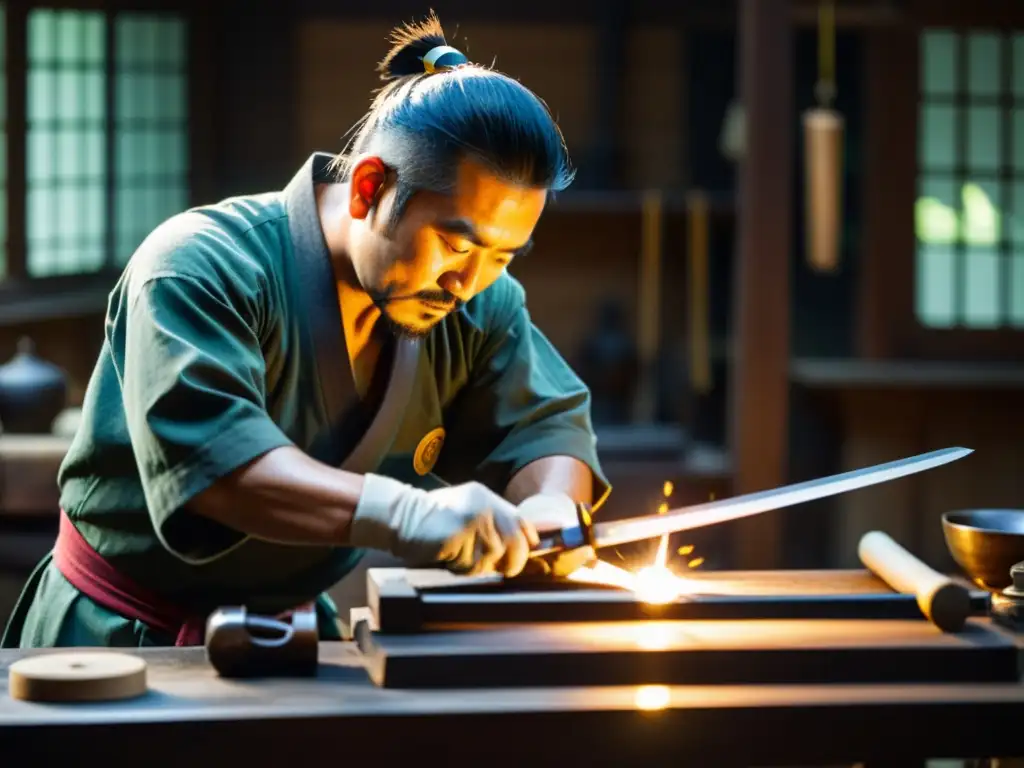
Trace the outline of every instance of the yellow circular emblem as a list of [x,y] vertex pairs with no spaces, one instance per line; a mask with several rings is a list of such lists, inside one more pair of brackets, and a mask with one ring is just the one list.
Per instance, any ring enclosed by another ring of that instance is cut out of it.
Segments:
[[442,449],[446,432],[441,426],[429,432],[422,438],[417,447],[413,459],[413,465],[416,472],[422,476],[431,472],[435,465]]

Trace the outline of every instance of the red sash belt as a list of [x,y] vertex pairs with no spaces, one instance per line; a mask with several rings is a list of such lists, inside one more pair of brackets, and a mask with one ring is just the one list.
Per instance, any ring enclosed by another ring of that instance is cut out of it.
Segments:
[[[158,595],[138,585],[116,570],[90,546],[62,509],[60,516],[60,527],[53,553],[53,561],[60,572],[74,587],[101,606],[126,618],[138,621],[165,634],[176,637],[175,646],[198,646],[204,644],[206,617],[187,613]],[[301,605],[297,610],[315,610],[315,602]],[[288,621],[293,611],[286,611],[277,618]]]
[[62,509],[59,530],[53,554],[54,563],[63,576],[78,590],[103,607],[129,619],[136,620],[168,635],[176,637],[175,646],[195,646],[204,644],[205,617],[189,615],[163,598],[138,585],[116,570],[90,546]]

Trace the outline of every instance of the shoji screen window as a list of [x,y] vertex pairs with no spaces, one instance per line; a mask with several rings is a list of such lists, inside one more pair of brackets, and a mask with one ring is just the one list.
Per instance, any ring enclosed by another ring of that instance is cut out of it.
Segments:
[[29,12],[28,23],[26,201],[26,266],[30,277],[42,277],[92,272],[101,268],[105,262],[106,196],[107,185],[106,158],[106,108],[105,91],[106,59],[105,18],[102,12],[58,11],[40,9]]
[[919,111],[918,194],[915,216],[917,239],[916,314],[923,327],[979,329],[1024,328],[1024,34],[981,30],[967,32],[928,30],[921,35],[921,90]]
[[29,12],[27,49],[26,268],[30,277],[74,275],[121,267],[153,227],[186,207],[188,194],[187,40],[184,20],[163,14],[121,14],[36,8]]
[[115,103],[116,107],[116,216],[115,261],[122,265],[150,231],[162,221],[186,208],[188,195],[187,178],[188,169],[187,58],[185,27],[180,19],[151,15],[119,15],[116,19],[115,45],[116,55]]
[[6,115],[6,73],[3,68],[6,58],[4,49],[5,31],[5,19],[4,8],[0,4],[0,280],[7,276],[7,259],[8,241],[6,197],[7,193],[7,178],[6,137],[7,130]]

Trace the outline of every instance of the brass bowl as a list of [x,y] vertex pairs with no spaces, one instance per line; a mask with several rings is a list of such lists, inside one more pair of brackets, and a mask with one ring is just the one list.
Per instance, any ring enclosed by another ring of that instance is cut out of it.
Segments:
[[981,509],[950,512],[941,517],[946,544],[954,560],[970,579],[979,586],[990,591],[1001,591],[1012,584],[1010,569],[1014,564],[1024,561],[1024,510],[998,509]]

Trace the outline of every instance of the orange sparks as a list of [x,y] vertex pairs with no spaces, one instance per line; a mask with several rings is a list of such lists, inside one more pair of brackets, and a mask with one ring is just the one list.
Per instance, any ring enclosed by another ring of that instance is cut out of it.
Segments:
[[[673,602],[682,595],[692,590],[694,584],[698,583],[675,574],[667,567],[669,540],[668,534],[661,536],[652,564],[635,571],[631,571],[604,561],[599,561],[590,566],[580,567],[568,577],[572,581],[613,586],[632,591],[644,602],[658,604]],[[668,499],[675,489],[671,481],[665,481],[662,489],[664,498]],[[685,557],[694,553],[694,544],[678,547],[678,554]],[[696,557],[687,562],[688,568],[696,568],[704,563],[704,557]],[[666,514],[670,508],[668,502],[664,501],[658,505],[658,514]],[[614,550],[619,560],[626,560],[620,551]]]

